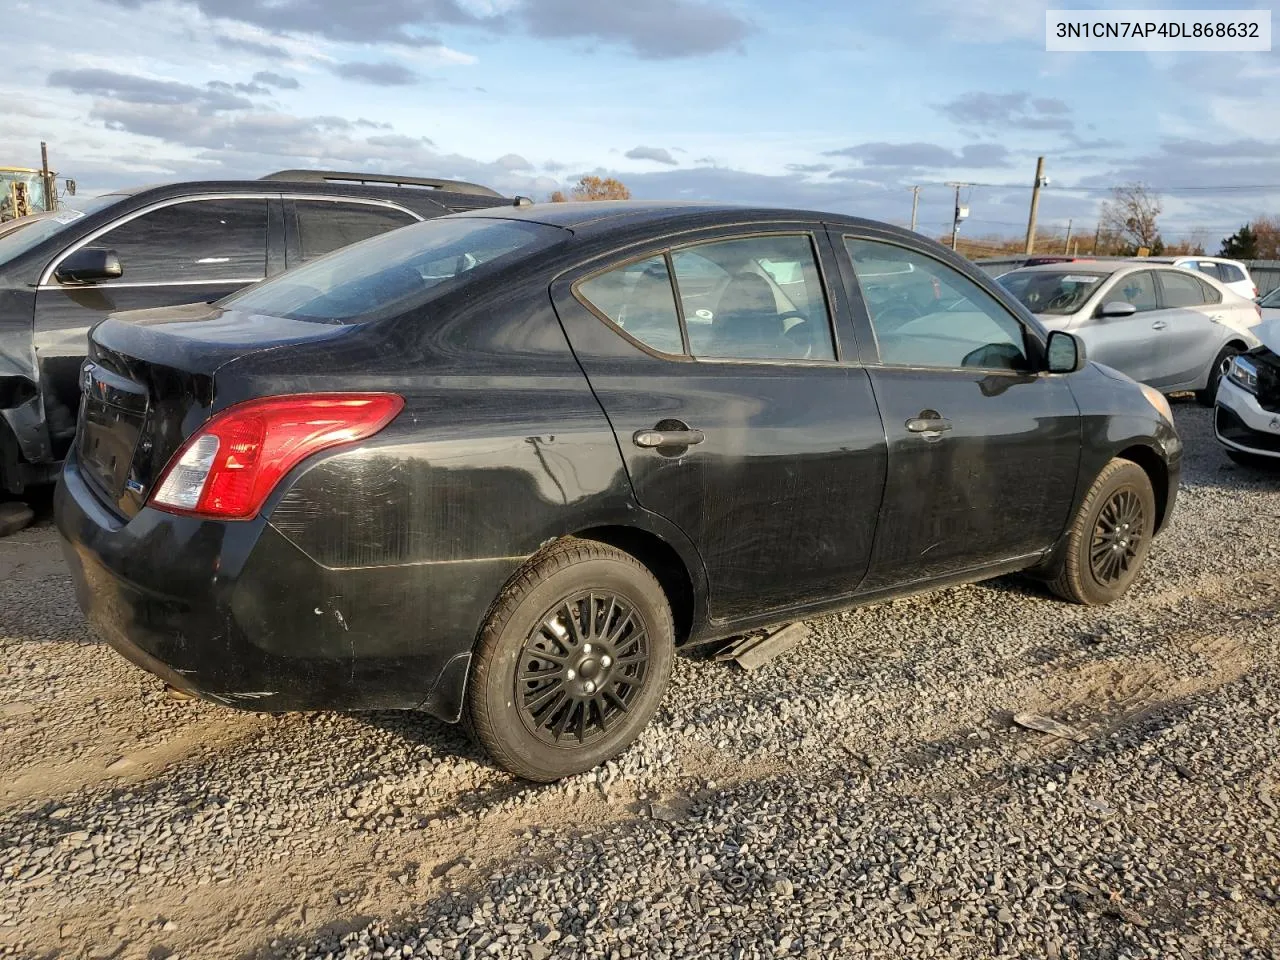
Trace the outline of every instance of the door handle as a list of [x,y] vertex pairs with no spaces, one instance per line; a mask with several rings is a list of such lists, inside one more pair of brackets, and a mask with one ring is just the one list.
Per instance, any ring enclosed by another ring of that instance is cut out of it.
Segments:
[[907,420],[905,426],[908,431],[915,434],[928,435],[937,435],[952,429],[952,422],[942,417],[932,418],[919,417]]
[[668,447],[672,448],[690,446],[704,442],[705,436],[702,431],[694,429],[666,430],[660,430],[654,429],[637,431],[633,436],[633,442],[636,446],[647,449]]
[[1167,326],[1167,322],[1162,320],[1157,320],[1152,323],[1152,329],[1157,330],[1164,330]]

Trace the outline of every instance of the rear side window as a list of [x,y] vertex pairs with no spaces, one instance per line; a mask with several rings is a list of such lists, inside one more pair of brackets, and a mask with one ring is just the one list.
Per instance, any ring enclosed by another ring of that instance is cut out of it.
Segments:
[[715,241],[678,248],[667,257],[659,255],[611,269],[577,284],[576,293],[627,335],[662,353],[711,359],[834,360],[835,352],[828,308],[811,239],[800,233]]
[[657,351],[670,354],[682,354],[684,350],[673,290],[665,257],[657,256],[605,272],[582,282],[578,288],[579,294],[628,335]]
[[385,206],[347,201],[307,200],[294,200],[302,261],[307,261],[349,245],[420,221],[405,211]]
[[1239,268],[1231,264],[1218,263],[1217,266],[1220,279],[1226,283],[1232,283],[1241,282],[1246,279],[1244,272]]
[[267,199],[244,198],[184,201],[147,212],[112,229],[92,242],[92,247],[110,249],[116,252],[123,268],[122,283],[163,283],[202,281],[256,280],[265,276],[267,220]]
[[452,285],[452,281],[493,276],[494,271],[569,238],[569,231],[549,225],[493,218],[431,219],[342,249],[223,299],[220,305],[290,319],[338,324],[357,323],[396,315],[425,304],[438,289]]
[[958,270],[921,253],[891,244],[846,237],[845,242],[876,339],[881,363],[896,366],[1020,370],[1028,368],[1024,331],[1020,322],[997,300]]
[[1170,270],[1161,272],[1160,276],[1163,289],[1166,308],[1200,306],[1204,304],[1204,285],[1197,277],[1185,272]]
[[1202,289],[1201,291],[1206,304],[1217,304],[1222,302],[1222,292],[1201,278],[1195,276],[1195,279]]

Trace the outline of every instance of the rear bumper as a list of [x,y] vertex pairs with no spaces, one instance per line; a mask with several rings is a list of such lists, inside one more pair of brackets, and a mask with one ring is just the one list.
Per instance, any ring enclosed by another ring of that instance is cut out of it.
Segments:
[[1280,458],[1280,413],[1264,410],[1259,404],[1257,398],[1224,377],[1220,383],[1214,415],[1215,434],[1220,443],[1229,448],[1262,457]]
[[74,455],[66,462],[55,497],[56,520],[80,605],[94,629],[124,657],[173,686],[212,701],[254,711],[421,709],[449,722],[459,719],[471,648],[484,610],[509,571],[470,568],[463,584],[449,568],[425,574],[422,566],[334,569],[317,564],[263,518],[241,523],[217,523],[145,509],[127,522],[109,510],[83,481]]

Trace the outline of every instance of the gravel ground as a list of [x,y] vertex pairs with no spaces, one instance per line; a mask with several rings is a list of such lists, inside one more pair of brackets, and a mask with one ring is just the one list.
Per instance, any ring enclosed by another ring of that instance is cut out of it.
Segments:
[[[455,728],[403,714],[262,716],[164,699],[160,685],[99,644],[81,621],[47,520],[0,543],[0,957],[242,958],[537,957],[833,957],[1256,958],[1280,956],[1280,477],[1234,467],[1213,444],[1208,413],[1182,403],[1175,411],[1189,451],[1177,514],[1132,596],[1100,611],[1064,605],[1012,577],[815,620],[803,644],[754,674],[703,659],[681,658],[661,716],[626,755],[603,769],[554,786],[528,786],[488,767]],[[1079,731],[1076,742],[1013,726],[1015,711],[1045,713]]]

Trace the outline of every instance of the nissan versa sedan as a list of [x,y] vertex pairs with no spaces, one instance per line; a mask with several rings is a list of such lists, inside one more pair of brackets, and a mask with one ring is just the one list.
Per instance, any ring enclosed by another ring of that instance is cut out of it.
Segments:
[[1002,275],[998,281],[1049,328],[1075,332],[1085,343],[1091,359],[1119,370],[1166,393],[1194,390],[1201,405],[1212,406],[1219,380],[1231,358],[1259,343],[1252,331],[1262,318],[1258,305],[1231,292],[1215,280],[1175,266],[1123,260],[1021,268]]
[[84,370],[81,422],[56,495],[56,515],[83,610],[117,651],[178,689],[251,710],[416,708],[467,725],[498,765],[544,782],[584,770],[620,753],[653,718],[678,648],[921,590],[1026,570],[1070,602],[1106,604],[1130,588],[1174,507],[1182,449],[1162,394],[1088,361],[1076,335],[1046,329],[992,279],[928,239],[875,222],[812,213],[701,205],[589,202],[453,215],[366,240],[211,305],[158,309],[110,318],[94,329]]

